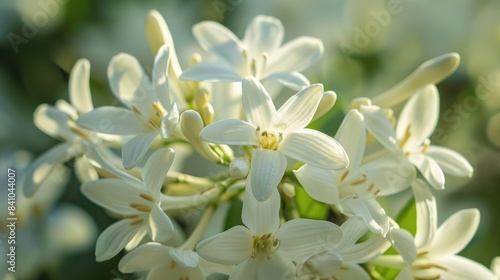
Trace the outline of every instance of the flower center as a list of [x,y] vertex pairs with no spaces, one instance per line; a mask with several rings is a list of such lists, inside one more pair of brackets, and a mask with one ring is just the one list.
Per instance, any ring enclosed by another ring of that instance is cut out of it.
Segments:
[[253,260],[257,257],[265,257],[269,260],[271,259],[271,255],[278,250],[280,244],[279,240],[275,238],[273,233],[266,233],[266,234],[259,236],[254,236],[253,239],[253,251],[251,257]]
[[281,143],[283,138],[283,134],[281,133],[276,134],[272,131],[267,130],[262,132],[263,133],[259,133],[260,128],[257,128],[256,132],[259,141],[260,147],[264,148],[262,149],[276,150],[279,148],[279,144]]

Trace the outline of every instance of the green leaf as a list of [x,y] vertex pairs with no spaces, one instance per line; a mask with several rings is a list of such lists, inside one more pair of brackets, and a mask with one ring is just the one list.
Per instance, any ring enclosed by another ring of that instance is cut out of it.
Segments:
[[301,218],[306,218],[320,220],[325,220],[328,215],[329,208],[326,204],[318,202],[309,196],[303,187],[296,187],[296,194],[295,198],[296,204]]

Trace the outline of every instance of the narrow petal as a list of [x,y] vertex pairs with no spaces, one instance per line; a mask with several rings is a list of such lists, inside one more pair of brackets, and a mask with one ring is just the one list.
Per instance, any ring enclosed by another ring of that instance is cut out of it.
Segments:
[[431,145],[427,150],[425,154],[435,160],[444,172],[459,177],[471,177],[473,174],[473,168],[466,158],[461,155],[455,151],[445,147],[435,146]]
[[360,238],[367,233],[369,229],[364,222],[362,218],[354,216],[351,217],[340,226],[344,234],[341,243],[342,246],[351,246],[355,244],[358,240]]
[[347,167],[349,163],[349,159],[343,147],[334,139],[321,132],[310,129],[301,129],[287,134],[280,147],[279,150],[289,157],[317,167],[327,169],[342,169]]
[[259,279],[258,273],[258,269],[261,262],[261,260],[259,259],[250,259],[250,258],[236,266],[232,273],[230,275],[228,280],[232,280],[249,279]]
[[174,130],[179,122],[180,117],[179,116],[179,111],[177,106],[175,102],[173,104],[168,112],[162,120],[161,125],[161,134],[162,138],[167,138],[171,136],[174,132]]
[[285,102],[277,111],[272,120],[272,126],[285,132],[288,132],[303,128],[309,124],[321,100],[323,93],[323,86],[320,84],[314,84],[300,91]]
[[73,148],[71,143],[61,143],[46,151],[32,162],[23,172],[22,180],[24,183],[23,191],[25,196],[29,197],[33,196],[42,184],[52,178],[63,181],[64,177],[63,177],[65,170],[61,164],[73,157],[69,151]]
[[378,236],[382,236],[386,234],[386,233],[389,228],[389,223],[388,218],[384,210],[376,200],[372,199],[361,199],[347,198],[342,201],[342,208],[346,207],[355,215],[361,217],[372,232]]
[[128,242],[124,248],[126,251],[130,251],[134,249],[141,243],[143,239],[147,234],[147,226],[141,226],[139,230],[132,239]]
[[138,247],[124,256],[120,261],[118,265],[118,269],[123,273],[127,273],[138,272],[148,270],[156,266],[162,265],[169,262],[167,261],[170,257],[169,252],[172,248],[156,243],[151,242],[146,244],[145,244]]
[[[351,246],[342,248],[336,252],[341,255],[344,262],[367,263],[383,254],[392,244],[386,239],[378,236],[374,236],[363,242],[355,244]],[[348,235],[348,233],[344,232],[344,236]]]
[[269,125],[273,117],[276,113],[276,109],[272,100],[268,93],[261,83],[255,78],[250,76],[249,76],[243,80],[242,85],[242,92],[243,90],[242,98],[243,106],[247,121],[255,126],[260,128],[262,131],[269,128]]
[[159,194],[165,180],[167,173],[171,166],[173,162],[175,153],[173,149],[169,148],[163,148],[154,152],[149,158],[143,168],[142,173],[142,179],[144,183],[149,190],[152,195],[156,198]]
[[414,154],[409,157],[410,162],[414,164],[426,180],[431,186],[437,190],[444,190],[445,178],[443,172],[438,164],[431,158],[422,154]]
[[361,106],[360,110],[364,117],[366,127],[369,132],[386,148],[392,151],[399,149],[397,145],[396,137],[393,129],[391,123],[381,108],[377,106]]
[[70,127],[71,120],[69,115],[57,109],[46,104],[43,104],[38,106],[34,113],[34,122],[36,126],[46,134],[55,138],[59,139],[63,139],[66,141],[75,139],[75,134],[71,131]]
[[180,247],[170,251],[170,255],[177,263],[186,268],[193,269],[197,268],[199,264],[200,259],[199,255],[195,252],[191,250],[187,250],[181,247]]
[[227,265],[237,265],[250,258],[253,249],[252,244],[253,237],[251,232],[246,228],[242,226],[236,226],[224,232],[202,241],[197,245],[196,250],[200,256],[209,261]]
[[123,165],[126,169],[130,169],[134,167],[144,156],[148,150],[151,144],[154,139],[159,133],[158,131],[154,131],[146,134],[136,136],[128,141],[123,147],[122,149]]
[[207,126],[201,130],[200,134],[200,138],[204,141],[212,143],[234,145],[257,145],[256,132],[256,128],[251,124],[247,122],[237,119],[226,119],[224,120],[217,121]]
[[102,106],[104,107],[99,107],[87,113],[80,116],[77,121],[77,124],[93,131],[101,133],[117,135],[135,135],[152,131],[135,113],[128,109],[110,106]]
[[164,242],[170,239],[174,234],[174,226],[170,219],[160,207],[158,204],[154,204],[154,205],[149,216],[149,222],[148,233],[152,240],[156,242]]
[[297,262],[302,261],[307,258],[322,251],[329,249],[339,243],[343,235],[342,230],[336,225],[330,222],[304,219],[295,219],[284,223],[276,234],[276,238],[281,242],[278,250],[279,254]]
[[85,155],[82,156],[75,159],[75,174],[80,182],[83,183],[90,181],[99,179],[99,176],[95,168],[91,165],[89,161]]
[[339,193],[338,188],[336,184],[336,179],[333,171],[319,168],[306,164],[294,172],[295,175],[300,183],[311,197],[316,200],[326,203],[331,204],[339,204]]
[[90,62],[86,59],[79,59],[73,67],[71,71],[69,82],[69,98],[71,103],[77,110],[80,114],[88,112],[92,110],[93,108],[89,83],[90,75]]
[[123,103],[131,109],[134,104],[140,110],[143,115],[149,116],[153,109],[152,105],[156,100],[153,86],[150,82],[137,59],[128,54],[122,53],[113,57],[110,62],[108,68],[107,73],[111,88],[115,96]]
[[206,62],[202,62],[192,66],[183,72],[180,78],[184,80],[198,81],[213,82],[241,82],[242,78],[239,73],[235,72],[234,69],[225,64],[217,63]]
[[417,227],[415,237],[415,243],[418,248],[424,249],[428,250],[434,237],[435,233],[437,229],[437,210],[435,198],[423,181],[419,179],[417,179],[412,186],[413,193],[415,198],[417,213]]
[[277,151],[269,150],[258,148],[254,152],[251,162],[251,170],[249,176],[251,180],[251,187],[256,199],[260,202],[264,201],[271,197],[274,191],[277,187],[283,176],[286,168],[287,162],[285,157],[281,152]]
[[219,23],[211,21],[204,21],[193,26],[193,34],[201,47],[211,54],[223,60],[235,69],[240,69],[243,65],[243,60],[242,49],[240,41],[231,31]]
[[363,157],[366,141],[366,130],[363,115],[356,110],[350,110],[344,118],[339,128],[335,137],[339,143],[344,149],[349,159],[350,165],[349,163],[348,169],[351,170],[356,169],[360,164]]
[[295,273],[295,267],[291,260],[287,259],[283,257],[278,254],[273,254],[270,260],[265,259],[261,261],[258,267],[258,279],[270,279],[291,280],[296,280]]
[[273,17],[268,16],[258,15],[253,19],[247,27],[243,41],[244,44],[248,49],[250,51],[256,55],[261,55],[264,53],[270,54],[280,46],[283,40],[284,33],[284,29],[281,21]]
[[351,263],[346,264],[344,263],[339,271],[335,274],[335,278],[339,280],[348,280],[352,279],[361,280],[368,280],[372,279],[365,269],[364,269],[359,265]]
[[278,73],[273,73],[267,76],[263,79],[261,80],[275,80],[281,83],[290,89],[299,91],[308,86],[310,86],[310,83],[308,79],[302,74],[298,72],[276,72]]
[[257,201],[251,189],[250,179],[248,179],[243,203],[242,216],[242,221],[245,226],[247,226],[254,235],[259,235],[267,233],[272,233],[278,230],[280,223],[279,212],[281,204],[279,193],[277,189],[274,190],[270,198],[262,202]]
[[272,55],[269,59],[269,63],[266,72],[268,74],[278,72],[282,72],[301,71],[316,63],[322,55],[324,50],[323,43],[318,39],[310,37],[299,37],[285,44],[275,52]]
[[304,262],[299,262],[297,265],[297,269],[299,276],[302,272],[304,276],[308,274],[328,279],[331,276],[336,274],[339,270],[343,262],[342,257],[332,250],[328,250],[320,253],[316,254],[311,257],[307,258]]
[[480,212],[476,209],[465,209],[457,212],[447,219],[437,230],[430,249],[432,255],[438,255],[442,256],[449,255],[455,255],[464,249],[474,236],[479,225],[480,217]]
[[134,237],[141,227],[139,226],[131,226],[129,219],[123,219],[113,224],[104,230],[98,238],[96,245],[96,250],[95,252],[97,261],[100,262],[110,259],[119,253],[132,238]]
[[417,248],[415,245],[413,236],[407,231],[403,229],[393,228],[388,232],[387,237],[393,246],[403,259],[407,265],[411,265],[417,257]]
[[436,127],[439,116],[439,95],[437,89],[434,85],[428,85],[413,95],[404,106],[401,112],[396,128],[396,136],[399,141],[404,138],[408,130],[410,134],[407,145],[411,147],[419,145],[429,138]]
[[119,214],[128,215],[137,214],[137,210],[129,206],[132,203],[143,204],[147,201],[140,197],[140,194],[144,193],[148,190],[142,190],[128,184],[121,179],[108,178],[92,181],[83,184],[81,188],[84,195],[98,205]]
[[155,88],[155,93],[161,105],[165,108],[170,107],[171,105],[169,87],[168,71],[170,59],[170,49],[165,45],[158,50],[158,52],[155,57],[152,76],[152,81]]
[[441,272],[442,279],[460,279],[467,280],[465,279],[497,280],[498,278],[488,269],[482,265],[476,262],[466,258],[459,256],[451,256],[438,260],[439,265],[441,265],[448,270]]

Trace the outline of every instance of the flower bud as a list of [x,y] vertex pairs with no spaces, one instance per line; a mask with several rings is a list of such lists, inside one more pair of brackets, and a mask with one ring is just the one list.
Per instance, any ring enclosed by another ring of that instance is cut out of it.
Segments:
[[201,117],[199,113],[193,110],[188,110],[183,112],[180,118],[180,123],[182,132],[184,135],[193,146],[196,151],[205,158],[211,161],[215,162],[219,162],[219,158],[210,147],[207,143],[202,141],[199,136],[200,131],[203,129],[203,122]]
[[334,105],[336,103],[337,97],[336,93],[332,91],[328,91],[324,92],[317,109],[313,117],[313,121],[319,118],[328,112]]
[[242,157],[234,159],[229,166],[229,170],[231,177],[238,179],[246,177],[249,171],[249,164],[248,160]]

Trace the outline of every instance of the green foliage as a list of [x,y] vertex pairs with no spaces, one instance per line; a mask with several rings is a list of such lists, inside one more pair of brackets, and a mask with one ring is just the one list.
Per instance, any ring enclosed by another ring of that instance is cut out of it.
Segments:
[[298,210],[300,217],[304,218],[320,220],[324,220],[327,218],[329,209],[328,206],[323,203],[317,201],[310,197],[305,190],[301,187],[296,187],[296,194],[295,199]]

